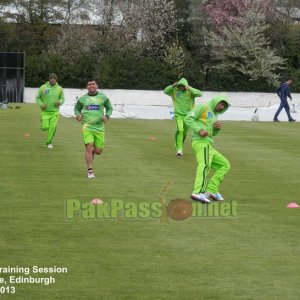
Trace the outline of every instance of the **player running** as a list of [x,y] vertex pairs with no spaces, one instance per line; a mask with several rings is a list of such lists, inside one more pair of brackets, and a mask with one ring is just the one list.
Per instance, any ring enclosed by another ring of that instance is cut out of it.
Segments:
[[172,97],[174,108],[174,116],[177,130],[175,134],[175,138],[176,156],[181,158],[183,155],[183,146],[188,130],[188,126],[184,123],[184,119],[190,110],[192,110],[195,104],[195,97],[199,97],[202,96],[202,92],[200,90],[190,87],[186,79],[183,78],[169,86],[164,89],[164,93]]
[[36,98],[36,102],[39,106],[41,110],[41,128],[43,131],[47,131],[48,135],[47,136],[46,146],[50,149],[54,148],[53,147],[52,141],[56,132],[59,115],[59,107],[63,104],[65,99],[64,96],[64,92],[62,87],[58,85],[57,80],[57,75],[52,72],[49,76],[49,81],[45,84],[40,87],[37,93]]
[[88,93],[79,98],[75,106],[74,110],[77,121],[81,121],[83,125],[82,129],[83,135],[83,140],[86,148],[85,157],[87,168],[87,178],[95,178],[92,165],[94,154],[100,155],[102,152],[104,147],[105,129],[104,123],[106,123],[110,117],[112,113],[112,106],[110,101],[106,95],[102,93],[98,92],[98,85],[96,80],[92,79],[87,82],[87,87]]

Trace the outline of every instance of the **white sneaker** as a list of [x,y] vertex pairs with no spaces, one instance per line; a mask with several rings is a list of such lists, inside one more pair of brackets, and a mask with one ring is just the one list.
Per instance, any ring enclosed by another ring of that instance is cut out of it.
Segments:
[[93,172],[89,172],[88,171],[87,176],[89,179],[93,179],[96,178]]
[[47,147],[49,148],[47,149],[51,149],[54,148],[51,142],[50,145],[49,143]]
[[179,157],[183,157],[183,152],[180,150],[176,152],[176,156]]
[[212,199],[216,201],[223,201],[224,199],[220,193],[214,193],[216,194],[211,193],[207,193],[208,196]]
[[203,203],[211,203],[211,201],[207,198],[207,194],[205,193],[206,194],[202,193],[197,193],[199,194],[192,194],[191,197],[193,200],[202,202]]

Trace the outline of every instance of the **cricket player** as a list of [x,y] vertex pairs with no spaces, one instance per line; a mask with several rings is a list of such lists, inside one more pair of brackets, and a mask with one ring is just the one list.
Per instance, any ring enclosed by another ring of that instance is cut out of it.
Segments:
[[[223,94],[219,94],[206,103],[197,105],[191,112],[189,112],[185,119],[186,124],[192,129],[192,147],[195,153],[198,166],[197,167],[195,183],[193,192],[191,196],[192,199],[204,203],[211,203],[211,199],[218,201],[224,200],[222,196],[219,192],[219,187],[222,182],[225,175],[230,170],[230,163],[223,155],[213,148],[213,138],[221,131],[221,124],[218,120],[218,115],[223,113],[228,109],[229,105],[227,96]],[[214,175],[208,180],[210,169],[214,170]]]
[[174,117],[176,124],[177,130],[175,134],[175,138],[176,156],[179,157],[183,157],[183,146],[188,130],[188,126],[184,123],[184,119],[190,110],[192,110],[195,104],[195,97],[199,97],[202,96],[202,92],[200,90],[190,87],[186,79],[183,78],[169,86],[164,89],[164,93],[172,97],[173,104],[174,108]]
[[48,135],[47,136],[46,146],[50,149],[53,148],[52,141],[56,132],[57,125],[59,116],[59,107],[63,104],[65,99],[64,96],[64,92],[62,87],[58,85],[57,80],[57,75],[52,72],[49,76],[49,81],[45,84],[40,87],[37,93],[36,98],[36,102],[39,106],[41,110],[41,128],[43,131],[47,131]]
[[85,154],[85,158],[87,166],[87,177],[91,179],[95,177],[92,165],[94,154],[100,155],[103,151],[105,139],[105,128],[104,124],[108,121],[112,113],[112,106],[110,101],[106,95],[102,93],[98,92],[98,85],[96,80],[92,79],[87,82],[87,87],[88,93],[79,98],[75,106],[74,110],[77,121],[82,122],[83,126],[82,128],[83,138],[86,150]]

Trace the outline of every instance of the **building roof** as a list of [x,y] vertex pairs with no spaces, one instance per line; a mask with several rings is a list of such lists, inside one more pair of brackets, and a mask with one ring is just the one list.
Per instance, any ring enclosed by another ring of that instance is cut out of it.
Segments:
[[294,7],[277,7],[276,10],[281,14],[287,17],[297,21],[300,21],[300,8]]

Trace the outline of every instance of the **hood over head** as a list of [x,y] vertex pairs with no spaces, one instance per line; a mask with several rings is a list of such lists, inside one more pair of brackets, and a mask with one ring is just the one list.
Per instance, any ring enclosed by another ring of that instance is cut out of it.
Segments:
[[178,86],[188,86],[188,82],[185,78],[181,78],[178,82]]
[[222,111],[216,113],[221,114],[223,113],[229,108],[230,104],[228,98],[228,96],[224,94],[218,94],[209,101],[208,104],[213,111],[215,111],[215,109],[218,104],[219,103],[223,101],[224,102],[227,104]]
[[55,73],[51,73],[49,76],[49,80],[52,79],[58,80],[57,79],[57,75]]

